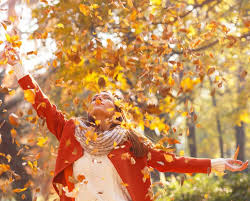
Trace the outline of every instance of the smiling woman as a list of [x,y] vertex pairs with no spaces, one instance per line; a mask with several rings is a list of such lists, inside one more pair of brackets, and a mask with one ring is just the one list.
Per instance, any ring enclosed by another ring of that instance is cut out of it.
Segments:
[[[153,144],[149,139],[131,129],[126,127],[127,121],[126,116],[122,108],[115,104],[115,98],[110,92],[104,91],[94,96],[88,109],[88,118],[85,122],[81,117],[72,119],[66,119],[63,115],[41,90],[37,83],[30,74],[25,74],[21,65],[9,58],[8,62],[14,67],[20,86],[25,90],[32,90],[35,94],[32,104],[39,117],[46,119],[47,126],[51,133],[55,135],[60,142],[57,157],[54,177],[52,182],[55,189],[59,196],[61,201],[150,201],[154,199],[151,187],[150,171],[154,168],[162,172],[193,173],[205,173],[210,174],[212,170],[220,171],[222,172],[226,169],[232,171],[240,171],[245,169],[248,165],[248,161],[244,163],[238,160],[220,158],[218,159],[183,157],[178,157],[164,149],[160,149]],[[238,163],[240,166],[233,165]]]

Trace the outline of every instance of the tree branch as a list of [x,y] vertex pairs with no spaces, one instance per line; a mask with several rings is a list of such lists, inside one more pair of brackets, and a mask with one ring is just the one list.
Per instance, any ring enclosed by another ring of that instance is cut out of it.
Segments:
[[[216,40],[215,41],[208,44],[204,46],[202,46],[198,48],[193,49],[189,49],[188,52],[197,52],[203,50],[204,50],[211,47],[215,45],[220,41],[218,39]],[[183,51],[173,50],[171,54],[173,55],[174,54],[182,54],[185,52]],[[249,32],[245,34],[237,38],[240,38],[238,39],[244,38],[250,36],[250,32]]]

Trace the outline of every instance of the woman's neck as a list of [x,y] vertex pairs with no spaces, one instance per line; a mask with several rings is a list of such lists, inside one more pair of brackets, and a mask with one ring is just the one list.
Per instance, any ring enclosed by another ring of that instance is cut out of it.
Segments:
[[99,120],[98,129],[99,131],[103,132],[110,129],[110,127],[112,124],[113,123],[109,121],[111,120],[105,119],[101,120]]

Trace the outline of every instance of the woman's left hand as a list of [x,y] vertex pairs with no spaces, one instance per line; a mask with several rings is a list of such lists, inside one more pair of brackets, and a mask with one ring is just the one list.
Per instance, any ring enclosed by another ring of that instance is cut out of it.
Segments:
[[[225,161],[225,169],[233,172],[237,171],[241,171],[247,168],[248,166],[248,160],[245,162],[244,163],[240,160],[235,160],[230,158],[226,158]],[[235,164],[239,164],[241,166],[233,165]]]

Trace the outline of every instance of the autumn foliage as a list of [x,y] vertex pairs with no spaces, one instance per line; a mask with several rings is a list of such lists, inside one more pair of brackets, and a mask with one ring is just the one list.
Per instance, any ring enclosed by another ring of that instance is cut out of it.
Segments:
[[[232,157],[238,145],[234,158],[244,160],[250,156],[249,131],[250,116],[249,99],[249,57],[250,19],[248,15],[250,7],[248,1],[228,0],[190,0],[184,1],[162,0],[99,0],[51,1],[42,0],[38,1],[24,1],[25,6],[32,11],[31,19],[35,19],[37,27],[28,32],[25,37],[25,41],[35,41],[40,44],[32,49],[25,49],[24,36],[16,24],[22,25],[22,19],[17,16],[1,21],[0,50],[2,52],[0,60],[1,69],[6,72],[0,88],[1,128],[4,120],[10,124],[11,143],[16,143],[17,155],[23,162],[24,169],[31,177],[27,183],[19,188],[10,187],[18,178],[9,163],[13,156],[7,153],[0,153],[5,162],[0,164],[0,175],[6,175],[0,182],[0,192],[6,197],[15,197],[15,193],[22,193],[29,189],[32,193],[34,200],[41,196],[46,200],[52,200],[57,198],[49,183],[52,177],[58,142],[47,130],[45,121],[38,118],[31,105],[34,101],[34,91],[28,90],[23,91],[25,102],[20,102],[10,111],[5,109],[1,99],[17,96],[17,86],[9,81],[14,78],[13,70],[7,70],[8,55],[17,60],[14,53],[22,51],[22,60],[30,60],[38,58],[44,48],[50,51],[49,59],[44,56],[43,63],[34,66],[30,71],[39,83],[41,88],[51,100],[69,118],[75,116],[85,116],[91,96],[103,90],[120,91],[125,99],[116,102],[126,113],[131,120],[127,126],[138,129],[154,142],[157,147],[183,155],[190,155],[196,157]],[[82,175],[77,179],[81,181],[86,178]],[[3,134],[1,130],[0,137],[0,145]],[[172,160],[166,155],[166,161]],[[22,199],[27,199],[23,193]],[[148,171],[144,176],[149,177]]]

